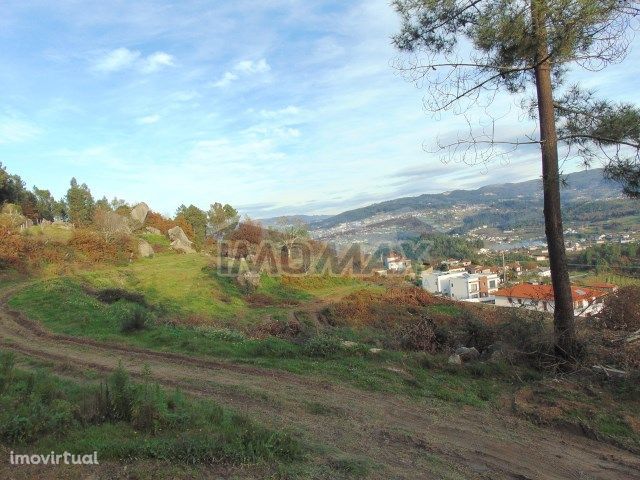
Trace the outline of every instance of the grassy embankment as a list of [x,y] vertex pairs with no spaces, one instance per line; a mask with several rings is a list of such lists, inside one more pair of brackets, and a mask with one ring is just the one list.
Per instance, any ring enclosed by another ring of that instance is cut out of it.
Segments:
[[[231,279],[219,276],[207,266],[206,256],[162,255],[125,267],[100,269],[74,277],[50,279],[34,283],[12,297],[9,304],[56,333],[124,343],[157,350],[220,358],[265,367],[344,381],[364,389],[393,392],[478,406],[483,406],[496,401],[500,388],[497,384],[511,380],[483,378],[483,374],[466,367],[447,367],[446,356],[435,356],[385,349],[372,354],[369,348],[382,346],[383,333],[374,330],[343,327],[321,328],[306,310],[330,299],[338,299],[355,291],[382,291],[381,286],[350,278],[310,277],[288,285],[278,278],[263,278],[256,293],[274,299],[273,306],[253,307]],[[302,330],[296,341],[272,337],[268,332],[256,335],[260,325],[286,324],[293,311],[298,311]],[[97,289],[120,288],[143,294],[143,304],[123,299],[110,303],[103,302],[87,291],[87,286]],[[457,313],[455,307],[444,305],[428,307],[439,313]],[[423,368],[424,363],[443,366],[430,371]],[[357,342],[355,347],[343,346],[344,341]],[[501,370],[504,366],[498,365],[487,370]]]
[[85,454],[98,451],[100,460],[138,461],[148,459],[187,466],[225,464],[268,463],[277,469],[279,465],[302,460],[306,450],[289,434],[268,429],[211,401],[189,398],[177,391],[168,392],[146,380],[140,383],[133,383],[121,368],[101,382],[76,383],[60,378],[39,367],[35,369],[16,368],[13,354],[0,352],[0,442],[10,445],[15,454],[26,452],[73,452]]
[[[379,285],[351,278],[309,277],[287,283],[279,278],[263,278],[260,287],[250,295],[244,292],[230,279],[218,276],[214,269],[208,268],[206,256],[161,255],[125,267],[101,269],[75,276],[36,282],[16,294],[9,303],[54,332],[206,357],[213,357],[345,382],[363,389],[403,394],[424,401],[489,408],[497,408],[514,395],[519,399],[516,410],[537,422],[579,425],[622,444],[640,448],[640,434],[632,427],[640,416],[640,404],[634,396],[640,389],[631,385],[608,387],[591,383],[578,388],[570,382],[560,384],[545,379],[554,375],[530,366],[506,361],[473,362],[460,366],[446,364],[446,354],[431,354],[387,346],[389,332],[371,325],[353,326],[322,324],[311,314],[317,306],[355,292],[371,292],[375,297],[385,289]],[[445,302],[403,312],[418,319],[424,312],[454,320],[468,313],[462,307]],[[277,338],[260,326],[288,325],[295,310],[302,326],[295,338]],[[96,292],[120,288],[140,295],[101,301]],[[486,334],[499,338],[505,332],[484,330],[474,321],[465,327],[477,339]],[[383,304],[381,318],[392,317],[398,313],[394,305]],[[250,299],[260,294],[261,306],[252,305]],[[553,406],[554,418],[548,418],[548,405]],[[370,347],[384,347],[381,352],[371,353]],[[354,341],[356,346],[344,346],[343,341]],[[514,333],[529,338],[533,332]]]

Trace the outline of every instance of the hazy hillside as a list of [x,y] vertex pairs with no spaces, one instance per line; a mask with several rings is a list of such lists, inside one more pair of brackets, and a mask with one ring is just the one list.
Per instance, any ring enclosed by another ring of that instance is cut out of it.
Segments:
[[[542,200],[542,188],[540,179],[523,182],[499,184],[485,186],[475,190],[456,190],[435,194],[425,194],[413,197],[405,197],[378,203],[352,210],[347,211],[314,223],[313,227],[317,229],[331,228],[342,223],[365,220],[379,214],[397,214],[470,205],[492,205],[511,200],[520,201],[522,208],[531,207],[531,200]],[[594,169],[566,175],[566,185],[563,191],[563,200],[568,203],[580,199],[599,200],[617,198],[621,197],[621,188],[617,183],[606,179],[602,176],[602,169]]]

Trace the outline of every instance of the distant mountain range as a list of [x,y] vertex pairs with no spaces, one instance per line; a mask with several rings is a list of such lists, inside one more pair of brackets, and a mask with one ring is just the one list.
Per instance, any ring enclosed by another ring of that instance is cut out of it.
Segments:
[[279,216],[259,219],[259,221],[263,227],[281,227],[299,223],[303,223],[310,225],[327,219],[331,217],[330,215],[291,215],[287,216]]
[[[455,190],[447,192],[394,199],[351,210],[332,216],[296,216],[288,218],[307,223],[313,236],[318,239],[344,245],[356,242],[371,246],[385,242],[393,242],[424,233],[440,232],[449,234],[472,235],[490,244],[513,243],[543,238],[544,230],[542,180],[538,179],[516,183],[495,184],[472,190]],[[582,232],[604,231],[608,232],[633,228],[640,230],[639,202],[622,196],[620,185],[603,177],[603,169],[593,169],[565,175],[562,189],[563,211],[566,228],[580,228]],[[282,218],[268,219],[273,225],[282,224]]]
[[[311,222],[314,229],[324,229],[333,227],[343,223],[365,220],[380,214],[396,214],[444,208],[448,209],[455,206],[484,205],[496,205],[520,202],[526,205],[533,201],[542,201],[542,179],[537,179],[518,183],[496,184],[482,187],[475,190],[457,190],[436,194],[425,194],[413,197],[405,197],[378,203],[344,212],[324,219]],[[603,178],[603,169],[593,169],[565,175],[565,185],[562,190],[562,198],[565,203],[571,203],[580,200],[600,200],[618,198],[622,197],[620,185],[613,181]]]

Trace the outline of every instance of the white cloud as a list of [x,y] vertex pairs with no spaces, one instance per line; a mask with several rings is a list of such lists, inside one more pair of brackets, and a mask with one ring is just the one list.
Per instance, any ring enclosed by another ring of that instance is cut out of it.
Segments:
[[144,61],[141,67],[142,71],[146,73],[152,73],[157,71],[165,67],[171,67],[175,66],[175,60],[173,56],[165,52],[155,52],[147,57]]
[[234,67],[234,70],[246,74],[250,74],[263,73],[267,72],[271,70],[270,66],[264,58],[257,61],[247,60],[238,62]]
[[219,88],[225,87],[242,77],[250,76],[258,74],[263,74],[268,72],[272,69],[265,59],[263,58],[257,61],[249,60],[238,61],[234,66],[232,70],[225,72],[220,79],[210,85],[214,87]]
[[129,68],[140,58],[141,54],[139,51],[133,51],[126,48],[118,48],[104,55],[96,61],[94,66],[95,70],[106,72],[113,72],[123,70]]
[[95,71],[110,73],[134,68],[144,73],[154,73],[166,67],[171,67],[175,66],[175,58],[171,55],[165,52],[159,51],[144,57],[140,51],[130,49],[122,47],[106,53],[96,60],[93,67]]
[[5,117],[0,117],[0,145],[5,144],[21,142],[28,140],[36,136],[40,133],[40,129],[38,127],[27,121],[16,118],[12,116],[7,116]]
[[227,71],[220,79],[212,84],[212,86],[219,88],[228,86],[228,85],[239,78],[238,75],[235,74],[231,72]]
[[137,123],[143,125],[147,125],[156,123],[161,119],[160,115],[154,114],[155,115],[150,115],[142,117],[137,119]]
[[301,108],[294,106],[288,106],[282,109],[274,110],[260,110],[259,114],[263,117],[269,119],[274,119],[284,117],[295,116],[301,114]]

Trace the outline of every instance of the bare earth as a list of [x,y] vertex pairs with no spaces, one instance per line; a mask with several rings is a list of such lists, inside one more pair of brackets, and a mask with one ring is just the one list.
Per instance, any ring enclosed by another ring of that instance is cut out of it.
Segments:
[[[51,363],[57,371],[69,376],[79,376],[88,369],[104,372],[112,371],[121,363],[135,377],[141,376],[144,365],[149,366],[154,381],[171,388],[178,387],[186,393],[209,398],[238,411],[244,412],[270,426],[289,430],[316,448],[315,461],[329,464],[337,458],[370,458],[376,465],[367,478],[417,478],[421,479],[460,478],[513,479],[625,479],[640,478],[640,458],[632,453],[570,433],[537,427],[508,413],[453,406],[431,405],[428,400],[418,401],[392,394],[362,391],[344,384],[332,383],[293,374],[220,361],[199,359],[177,354],[163,353],[53,334],[42,329],[39,325],[8,309],[6,300],[12,291],[5,290],[0,301],[0,348],[14,351]],[[336,412],[325,416],[310,413],[308,403],[319,403],[332,408]]]

